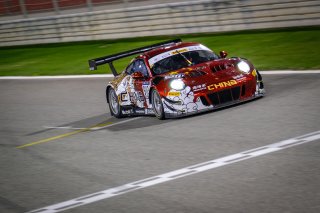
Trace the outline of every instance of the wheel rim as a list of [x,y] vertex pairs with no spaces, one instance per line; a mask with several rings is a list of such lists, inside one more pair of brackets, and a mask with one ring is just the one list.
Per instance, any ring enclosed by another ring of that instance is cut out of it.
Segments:
[[162,113],[162,105],[161,100],[159,94],[155,91],[154,90],[153,100],[154,110],[155,112],[159,117]]
[[109,98],[110,106],[111,109],[114,114],[118,114],[119,112],[119,105],[117,97],[114,90],[111,90],[109,94]]

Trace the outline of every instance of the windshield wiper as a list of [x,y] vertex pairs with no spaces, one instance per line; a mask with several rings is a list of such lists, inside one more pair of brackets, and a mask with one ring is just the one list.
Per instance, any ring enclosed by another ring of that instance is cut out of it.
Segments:
[[183,59],[187,62],[189,66],[192,65],[192,62],[185,57],[187,56],[185,56],[177,50],[174,52],[176,52],[181,56],[182,56]]

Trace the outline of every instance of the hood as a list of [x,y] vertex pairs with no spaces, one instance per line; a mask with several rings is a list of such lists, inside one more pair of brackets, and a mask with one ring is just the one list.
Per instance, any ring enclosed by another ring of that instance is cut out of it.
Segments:
[[[220,59],[203,63],[196,65],[169,72],[165,73],[166,74],[158,75],[165,79],[178,78],[182,78],[187,80],[192,78],[203,77],[201,76],[223,77],[230,77],[242,74],[244,73],[240,71],[236,68],[236,64],[241,60],[237,58],[232,58],[230,59]],[[222,72],[224,71],[229,71],[227,72]]]
[[231,58],[229,59],[220,59],[203,63],[173,71],[160,75],[154,77],[153,81],[154,85],[162,84],[165,85],[169,82],[174,79],[182,79],[187,85],[191,86],[202,85],[207,84],[205,85],[212,84],[222,82],[227,82],[231,80],[238,80],[246,78],[248,75],[238,70],[236,64],[242,59],[238,58]]

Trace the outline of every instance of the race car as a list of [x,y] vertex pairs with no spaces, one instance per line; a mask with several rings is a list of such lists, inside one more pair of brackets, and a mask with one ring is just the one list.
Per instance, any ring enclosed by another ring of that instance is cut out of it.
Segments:
[[[108,64],[115,78],[106,86],[106,99],[109,106],[110,112],[116,118],[133,115],[154,115],[159,119],[179,117],[216,109],[264,96],[265,91],[262,78],[257,69],[247,59],[236,57],[227,58],[227,53],[223,51],[218,55],[207,47],[199,43],[189,42],[183,42],[180,38],[111,55],[89,60],[89,64],[90,70],[96,70],[98,65]],[[113,65],[113,61],[133,55],[137,55],[126,68],[123,72],[118,73]]]

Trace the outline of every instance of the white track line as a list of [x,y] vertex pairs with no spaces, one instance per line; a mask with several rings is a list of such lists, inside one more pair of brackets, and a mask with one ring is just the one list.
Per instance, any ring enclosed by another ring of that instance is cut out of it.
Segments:
[[202,172],[238,162],[285,149],[290,147],[299,145],[318,140],[320,139],[320,130],[315,132],[282,141],[264,146],[242,152],[224,157],[205,162],[187,167],[177,170],[144,179],[113,188],[106,189],[102,191],[100,191],[70,200],[59,203],[41,208],[36,210],[31,211],[28,213],[55,213],[85,205],[105,199],[124,194],[140,189],[155,185]]
[[[31,80],[58,79],[75,79],[94,78],[111,78],[114,76],[111,74],[95,74],[93,75],[75,75],[55,76],[8,76],[0,77],[0,80]],[[265,75],[269,74],[273,75],[278,74],[320,74],[320,70],[302,70],[304,71],[298,70],[277,70],[273,71],[260,71],[261,74]]]
[[87,128],[77,128],[70,126],[43,126],[43,128],[50,129],[63,129],[72,130],[76,130],[89,129]]
[[92,75],[73,75],[55,76],[8,76],[0,77],[0,80],[33,80],[50,79],[75,79],[92,78],[109,78],[114,76],[111,74],[94,74]]
[[299,70],[301,71],[295,70],[276,70],[272,71],[259,71],[261,74],[266,75],[271,74],[269,75],[285,74],[320,74],[320,70],[303,70],[305,71]]
[[135,120],[142,118],[143,117],[133,117],[135,118],[131,118],[127,120],[126,120],[111,124],[105,126],[97,127],[93,127],[89,129],[91,130],[99,130],[104,129],[109,127],[114,126],[125,123]]

